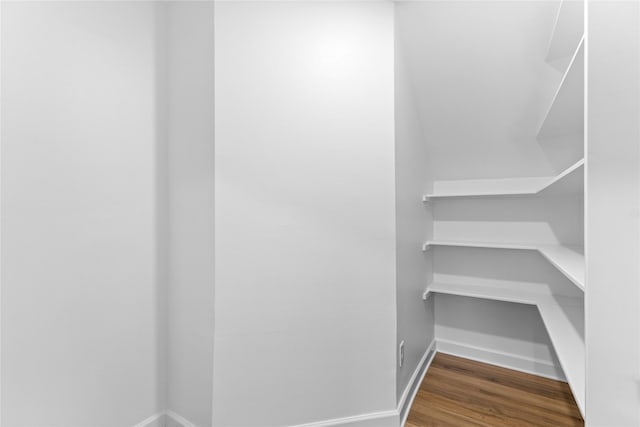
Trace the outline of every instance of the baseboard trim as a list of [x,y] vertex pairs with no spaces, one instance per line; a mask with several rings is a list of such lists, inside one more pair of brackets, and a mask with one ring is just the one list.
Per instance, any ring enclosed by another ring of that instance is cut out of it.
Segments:
[[133,426],[134,427],[165,427],[165,411],[159,412],[149,417]]
[[167,418],[167,427],[197,427],[196,425],[188,420],[182,416],[171,410],[166,410],[165,414]]
[[377,427],[404,426],[411,406],[414,400],[420,385],[436,353],[436,342],[434,339],[427,348],[412,375],[399,401],[396,409],[388,411],[364,414],[356,416],[332,419],[311,423],[296,425],[290,427],[337,427],[341,426],[350,427]]
[[[403,392],[396,409],[387,411],[369,413],[358,415],[290,426],[291,427],[386,427],[395,426],[404,427],[412,405],[422,382],[435,356],[438,352],[465,358],[556,380],[566,381],[560,367],[549,362],[465,344],[447,340],[434,339],[427,348]],[[133,427],[198,427],[185,418],[171,410],[167,410],[153,415]]]
[[421,384],[436,353],[436,342],[434,338],[427,348],[409,381],[398,403],[397,411],[399,420],[399,426],[404,427],[411,407]]
[[192,423],[185,418],[171,410],[167,410],[155,414],[135,425],[132,427],[198,427],[193,423]]
[[566,381],[563,373],[561,367],[549,362],[485,348],[478,347],[462,343],[446,340],[436,339],[436,351],[493,365],[523,372],[555,380]]
[[297,425],[290,427],[335,427],[339,426],[360,427],[387,427],[396,425],[398,415],[396,410],[370,413],[354,416],[333,419],[310,423]]

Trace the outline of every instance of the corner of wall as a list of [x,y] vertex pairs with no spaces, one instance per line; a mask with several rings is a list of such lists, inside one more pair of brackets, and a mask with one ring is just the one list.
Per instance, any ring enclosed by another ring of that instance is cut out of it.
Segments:
[[414,23],[408,19],[411,11],[404,4],[401,8],[396,8],[394,16],[395,36],[395,164],[396,186],[396,287],[397,344],[405,341],[404,362],[402,368],[396,363],[396,403],[400,404],[407,387],[411,387],[412,377],[424,361],[424,356],[435,334],[433,305],[431,301],[425,303],[421,297],[432,276],[431,254],[422,252],[422,245],[432,232],[432,216],[429,208],[421,202],[425,190],[429,185],[429,165],[424,136],[423,124],[420,119],[419,105],[414,95],[416,89],[411,68],[406,56],[410,52],[406,35],[411,32]]
[[398,420],[400,427],[404,427],[412,405],[421,384],[436,353],[436,343],[434,339],[427,348],[424,354],[416,368],[401,397],[399,401],[397,410],[399,419]]
[[168,75],[167,40],[168,36],[166,6],[163,2],[154,3],[155,82],[155,178],[156,254],[156,285],[158,289],[156,303],[156,316],[158,331],[157,351],[158,365],[157,379],[158,383],[157,397],[159,410],[163,410],[167,407],[168,395],[168,289],[169,267],[169,186],[168,145]]

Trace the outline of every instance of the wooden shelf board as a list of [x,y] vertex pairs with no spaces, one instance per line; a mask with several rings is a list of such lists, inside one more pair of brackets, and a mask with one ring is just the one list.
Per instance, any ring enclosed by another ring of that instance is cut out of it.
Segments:
[[539,128],[537,135],[538,139],[542,139],[567,135],[578,135],[584,133],[584,38],[581,38],[573,56]]
[[[523,195],[535,195],[555,189],[554,193],[583,193],[583,173],[584,159],[581,159],[556,176],[524,178],[445,181],[434,182],[434,192],[423,197],[423,201],[428,201],[432,199],[464,197],[508,196]],[[566,185],[559,185],[567,180]]]
[[423,299],[427,299],[431,293],[437,293],[534,305],[538,308],[563,370],[580,410],[584,416],[585,382],[585,356],[584,333],[584,315],[583,300],[550,295],[542,292],[522,291],[515,290],[504,287],[492,286],[462,285],[446,283],[433,283],[426,288]]
[[582,291],[585,291],[585,260],[582,251],[576,246],[551,245],[539,244],[503,243],[476,242],[466,241],[431,240],[424,243],[423,248],[423,252],[434,246],[466,247],[494,249],[517,250],[526,250],[537,251]]

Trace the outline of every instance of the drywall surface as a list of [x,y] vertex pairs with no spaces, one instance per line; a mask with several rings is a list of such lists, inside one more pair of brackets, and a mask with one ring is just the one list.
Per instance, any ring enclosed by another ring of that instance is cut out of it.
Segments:
[[215,268],[214,426],[283,426],[395,410],[396,319],[395,306],[395,233],[393,4],[386,2],[217,2],[215,15],[216,79],[215,218]]
[[587,290],[586,295],[586,331],[587,369],[586,422],[589,427],[619,426],[623,427],[640,425],[640,251],[640,128],[637,120],[640,115],[640,6],[637,2],[617,1],[588,1],[588,36],[587,47],[588,67],[587,90],[588,114],[586,221]]
[[428,154],[415,97],[415,86],[406,64],[407,60],[404,47],[412,41],[405,39],[405,21],[412,21],[402,3],[397,3],[395,11],[395,111],[396,211],[396,259],[397,347],[404,340],[404,360],[401,368],[398,359],[396,394],[399,405],[411,378],[434,336],[434,315],[432,301],[425,303],[421,297],[427,284],[431,282],[432,273],[431,253],[425,253],[421,250],[423,242],[430,239],[433,227],[431,209],[422,202],[422,195],[426,192],[430,168]]
[[434,227],[433,233],[434,239],[458,241],[487,242],[521,242],[535,244],[560,244],[582,246],[584,242],[583,200],[582,195],[562,197],[497,197],[455,198],[440,200],[432,204]]
[[474,359],[481,360],[552,378],[564,380],[563,372],[550,344],[546,329],[535,306],[448,295],[435,295],[436,331],[438,342],[438,350],[454,354],[461,354]]
[[[544,61],[558,3],[533,1],[426,1],[396,3],[400,37],[419,115],[428,162],[424,192],[430,191],[433,181],[553,175],[576,160],[580,149],[536,140],[536,134],[562,75]],[[508,303],[437,295],[435,339],[451,343],[446,350],[467,356],[551,376],[561,376],[550,342],[536,309]],[[431,235],[436,239],[466,241],[582,244],[582,201],[578,197],[565,200],[550,198],[485,198],[430,201],[426,205]],[[516,286],[534,285],[545,291],[575,296],[576,288],[535,253],[437,247],[425,255],[433,258],[433,280],[447,283]]]
[[162,409],[159,379],[164,368],[160,364],[156,275],[156,228],[155,27],[155,5],[145,2],[2,2],[2,242],[2,426],[114,427],[134,425]]
[[455,1],[401,2],[396,6],[407,18],[403,21],[409,70],[414,77],[416,96],[420,110],[422,124],[431,159],[431,177],[435,180],[442,180],[547,176],[562,170],[554,168],[558,144],[537,143],[536,133],[561,77],[558,71],[544,62],[557,8],[557,2],[534,1]]
[[211,426],[213,358],[213,334],[214,190],[214,30],[213,2],[185,1],[166,3],[168,107],[169,220],[170,228],[168,302],[168,408],[198,426]]

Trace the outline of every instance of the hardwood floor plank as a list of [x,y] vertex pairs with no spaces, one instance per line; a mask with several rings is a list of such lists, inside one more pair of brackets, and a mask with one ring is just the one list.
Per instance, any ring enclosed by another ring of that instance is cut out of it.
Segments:
[[575,403],[569,404],[566,400],[554,399],[521,390],[508,387],[496,382],[492,382],[482,379],[434,367],[433,371],[429,372],[431,380],[425,389],[431,391],[435,388],[448,393],[458,393],[462,399],[468,397],[473,390],[474,399],[482,399],[489,402],[499,403],[502,408],[515,408],[517,411],[535,413],[542,410],[552,414],[557,414],[561,417],[568,417],[579,416]]
[[418,391],[407,420],[406,427],[428,427],[433,426],[450,427],[517,427],[583,427],[584,423],[567,384],[562,382],[449,355],[437,353]]
[[565,399],[569,397],[573,399],[569,385],[563,382],[550,380],[546,378],[504,368],[483,363],[467,359],[462,359],[450,355],[439,353],[439,357],[437,363],[433,366],[438,366],[444,368],[465,373],[473,373],[474,376],[491,381],[495,381],[511,387],[525,391],[547,396],[556,399]]
[[422,427],[442,426],[443,427],[490,427],[490,426],[474,419],[465,414],[451,412],[435,406],[430,408],[425,412],[421,412],[411,413],[408,420],[417,426]]
[[458,401],[441,396],[435,393],[427,392],[421,392],[421,399],[429,403],[428,405],[420,404],[423,402],[418,403],[415,408],[417,412],[421,413],[422,415],[429,416],[434,407],[450,415],[456,415],[469,423],[473,422],[485,426],[492,426],[496,425],[515,426],[521,425],[514,421],[506,420],[498,413],[491,413],[490,411],[478,410],[468,405],[461,405]]
[[[558,414],[538,407],[532,408],[525,402],[521,402],[510,400],[505,400],[503,396],[492,395],[487,395],[485,391],[469,387],[456,387],[455,389],[449,388],[443,391],[446,387],[446,383],[439,383],[435,386],[440,390],[428,392],[447,399],[455,403],[462,410],[469,410],[476,414],[482,414],[483,416],[494,417],[504,420],[511,420],[515,421],[517,425],[531,425],[529,421],[532,419],[538,420],[533,425],[554,427],[567,425],[574,426],[574,423],[567,424],[567,420],[572,418],[562,414]],[[504,425],[512,425],[510,422]]]

